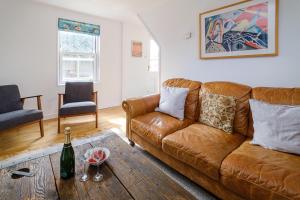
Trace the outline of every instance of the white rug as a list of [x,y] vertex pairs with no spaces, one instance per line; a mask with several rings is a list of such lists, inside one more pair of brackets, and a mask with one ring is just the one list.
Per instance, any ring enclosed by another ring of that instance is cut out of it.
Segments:
[[[7,159],[3,160],[0,161],[0,169],[6,168],[23,162],[35,159],[41,157],[45,156],[61,151],[63,147],[63,143],[58,143],[58,144],[48,147],[42,149],[34,150],[30,152],[22,153],[20,154]],[[117,133],[118,130],[112,129],[114,130],[108,130],[92,136],[90,137],[86,137],[82,139],[74,139],[72,140],[72,144],[74,147],[85,144],[95,141],[100,140],[103,138],[110,136],[112,134]]]

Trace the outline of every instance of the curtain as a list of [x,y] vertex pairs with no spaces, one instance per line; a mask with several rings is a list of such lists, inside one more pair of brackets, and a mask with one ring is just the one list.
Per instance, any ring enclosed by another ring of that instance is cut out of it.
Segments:
[[86,23],[69,20],[60,18],[58,20],[58,29],[60,30],[73,32],[82,33],[99,36],[100,34],[100,27],[99,25],[95,25]]

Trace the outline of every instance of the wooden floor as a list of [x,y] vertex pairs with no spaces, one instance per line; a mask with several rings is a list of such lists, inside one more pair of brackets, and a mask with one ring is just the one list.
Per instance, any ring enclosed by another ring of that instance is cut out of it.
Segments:
[[[61,134],[57,134],[57,121],[58,120],[54,119],[44,121],[45,136],[41,139],[40,135],[38,123],[21,127],[15,128],[0,132],[0,160],[2,160],[18,154],[53,145],[64,141],[64,137],[63,130]],[[65,127],[69,126],[72,130],[72,138],[81,138],[95,134],[101,131],[110,129],[114,128],[121,129],[123,133],[121,134],[125,134],[125,120],[126,122],[125,113],[121,107],[112,107],[114,108],[103,109],[99,110],[99,120],[98,129],[95,129],[94,116],[81,116],[72,118],[62,119],[61,124],[61,131]]]

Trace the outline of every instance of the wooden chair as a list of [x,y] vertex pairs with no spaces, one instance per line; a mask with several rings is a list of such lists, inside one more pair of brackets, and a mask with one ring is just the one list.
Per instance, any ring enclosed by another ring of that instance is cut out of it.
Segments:
[[[41,137],[45,136],[44,135],[43,119],[43,115],[41,103],[41,99],[42,95],[39,95],[21,98],[20,95],[19,90],[17,85],[5,85],[0,87],[0,131],[10,128],[16,127],[21,125],[35,123],[39,123]],[[23,107],[25,100],[30,98],[37,98],[37,104],[38,110],[34,109],[23,109]]]
[[65,88],[65,94],[58,94],[58,133],[60,133],[61,119],[62,118],[63,118],[86,115],[95,115],[96,120],[95,121],[95,125],[97,129],[98,127],[98,107],[97,92],[93,92],[93,83],[91,82],[67,82]]

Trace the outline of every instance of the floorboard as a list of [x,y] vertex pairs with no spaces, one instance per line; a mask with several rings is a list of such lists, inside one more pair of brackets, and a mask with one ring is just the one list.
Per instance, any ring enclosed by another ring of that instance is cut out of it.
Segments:
[[[45,135],[42,139],[40,135],[38,123],[6,130],[0,132],[0,160],[2,160],[18,154],[53,145],[59,143],[63,142],[64,138],[64,133],[58,134],[57,131],[57,119],[52,119],[44,121]],[[126,118],[125,113],[121,107],[113,107],[99,110],[99,120],[98,129],[95,128],[94,122],[95,118],[92,116],[81,116],[72,118],[62,119],[61,124],[62,131],[64,127],[70,126],[72,130],[72,138],[81,138],[95,134],[102,131],[114,128],[121,129],[125,134]]]

